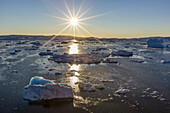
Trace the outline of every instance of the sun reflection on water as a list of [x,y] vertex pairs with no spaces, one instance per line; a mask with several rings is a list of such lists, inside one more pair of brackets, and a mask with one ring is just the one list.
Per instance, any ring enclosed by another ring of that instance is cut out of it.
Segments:
[[74,64],[72,65],[70,65],[70,70],[73,71],[79,71],[80,69],[80,65]]
[[76,40],[72,41],[75,43],[73,43],[68,47],[70,47],[69,50],[69,54],[78,54],[79,52],[79,47],[78,49],[79,44],[74,42],[76,42]]
[[79,78],[75,76],[71,77],[70,78],[70,84],[73,89],[75,92],[79,92],[79,88],[77,84],[79,82]]
[[72,65],[70,65],[70,71],[74,71],[74,76],[70,77],[69,76],[70,82],[70,84],[73,89],[75,92],[79,92],[79,88],[77,83],[81,81],[79,79],[79,75],[80,75],[78,71],[80,70],[80,65],[74,64]]

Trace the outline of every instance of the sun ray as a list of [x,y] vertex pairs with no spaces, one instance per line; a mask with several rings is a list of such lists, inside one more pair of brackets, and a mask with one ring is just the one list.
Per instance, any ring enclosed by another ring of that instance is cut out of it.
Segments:
[[71,19],[68,15],[61,10],[57,8],[57,10],[59,10],[63,15],[69,19]]
[[[53,37],[42,46],[43,47],[49,43],[56,38],[56,35]],[[67,28],[71,26],[70,24],[68,25],[57,34],[60,34],[66,30]]]
[[78,20],[81,21],[82,21],[94,18],[105,15],[106,14],[98,14],[100,15],[96,15],[84,18]]
[[71,22],[67,22],[59,24],[59,26],[63,25],[67,25]]
[[79,21],[79,24],[84,25],[91,25],[80,21]]
[[83,30],[90,35],[93,35],[91,33],[87,31],[87,30],[80,25],[78,24],[79,27]]
[[85,37],[83,33],[78,29],[78,26],[76,26],[76,30],[78,31],[78,34],[79,32],[81,37],[82,35],[82,39],[86,42],[87,42],[86,38],[83,37]]
[[89,8],[80,15],[77,17],[79,19],[85,15],[86,13],[92,9],[92,7]]
[[77,19],[78,17],[78,16],[83,6],[84,2],[84,0],[83,0],[75,16]]
[[[81,4],[78,10],[79,11],[75,11],[75,9],[74,0],[73,1],[73,8],[71,11],[70,9],[66,1],[67,0],[64,0],[64,2],[66,9],[68,13],[66,13],[61,10],[57,8],[66,18],[55,16],[48,15],[48,16],[58,19],[66,21],[65,23],[59,25],[63,25],[68,24],[65,28],[61,30],[58,34],[60,34],[65,31],[65,30],[69,28],[69,33],[72,29],[73,36],[75,40],[76,36],[76,32],[78,31],[79,34],[80,32],[79,28],[83,30],[81,31],[84,32],[93,37],[103,45],[104,47],[105,45],[97,38],[94,37],[96,36],[94,36],[87,30],[83,27],[80,25],[90,25],[83,22],[83,21],[97,17],[105,15],[106,14],[102,14],[86,17],[83,16],[88,12],[88,11],[92,9],[94,5],[87,9],[87,10],[80,14],[84,1]],[[45,46],[46,45],[56,38],[56,36],[53,37],[47,42],[42,46]],[[85,18],[82,18],[83,17]]]
[[93,36],[93,38],[97,40],[98,42],[99,40],[99,44],[100,43],[105,47],[112,52],[112,50],[106,46],[103,42],[96,38],[88,31],[80,25],[77,25],[87,33],[92,36]]
[[73,12],[73,17],[75,17],[75,11],[74,0],[73,1],[73,10],[72,8]]
[[71,19],[67,19],[65,18],[59,17],[52,15],[44,14],[44,15],[58,19],[68,21]]
[[65,0],[64,1],[65,5],[68,12],[71,17],[72,19],[73,17],[73,16]]

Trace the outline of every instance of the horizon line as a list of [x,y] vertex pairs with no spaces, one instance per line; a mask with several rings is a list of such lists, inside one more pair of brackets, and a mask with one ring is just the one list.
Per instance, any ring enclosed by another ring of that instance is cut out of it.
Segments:
[[[160,35],[155,35],[149,36],[151,35],[147,36],[135,37],[105,37],[91,36],[76,36],[74,37],[76,37],[79,38],[84,38],[82,37],[87,38],[93,37],[98,38],[118,38],[123,39],[123,38],[127,39],[140,38],[149,38],[154,37],[152,38],[157,37],[161,37],[159,38],[164,37],[170,37],[170,34],[169,36],[167,35],[162,36]],[[19,36],[23,36],[21,35],[28,36],[64,36],[73,37],[75,36],[72,35],[66,34],[54,35],[56,34],[0,34],[0,36],[16,36],[14,35]]]

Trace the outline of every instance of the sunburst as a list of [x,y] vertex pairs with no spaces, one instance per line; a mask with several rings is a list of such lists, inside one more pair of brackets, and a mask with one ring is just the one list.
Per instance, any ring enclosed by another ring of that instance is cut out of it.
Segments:
[[[83,27],[83,25],[88,25],[82,21],[88,20],[99,16],[101,16],[105,14],[93,15],[95,16],[84,17],[84,15],[93,7],[88,8],[87,10],[80,14],[83,4],[83,1],[82,3],[77,11],[76,12],[73,4],[73,8],[71,11],[70,9],[66,1],[67,0],[64,0],[64,3],[67,10],[67,13],[63,12],[62,10],[58,9],[65,17],[63,18],[64,17],[60,17],[53,15],[47,15],[54,18],[59,19],[65,22],[62,23],[62,25],[67,25],[57,34],[60,34],[64,32],[65,30],[69,29],[69,28],[73,30],[73,35],[75,40],[75,31],[79,31],[79,29],[80,29],[88,34],[88,35],[93,36],[88,30]],[[57,37],[55,36],[53,36],[50,40],[46,42],[43,46],[47,45],[49,43]]]

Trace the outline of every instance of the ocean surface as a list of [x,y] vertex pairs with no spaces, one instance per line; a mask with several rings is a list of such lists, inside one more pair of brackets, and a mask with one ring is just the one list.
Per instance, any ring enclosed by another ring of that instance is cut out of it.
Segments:
[[[55,40],[44,46],[43,45],[48,41],[44,40],[0,40],[0,113],[66,113],[92,112],[97,113],[165,113],[169,113],[170,109],[170,63],[162,63],[162,60],[170,61],[170,48],[148,48],[147,45],[146,40],[103,40],[99,41],[79,40]],[[45,103],[30,103],[26,100],[23,99],[23,88],[29,84],[30,79],[35,76],[40,76],[52,80],[56,83],[65,83],[70,85],[74,91],[74,97],[73,101],[57,101]],[[110,55],[104,59],[110,58],[118,63],[105,63],[103,62],[91,64],[58,63],[52,60],[49,60],[51,56],[47,55],[40,56],[39,52],[51,52],[58,55],[69,54],[67,55],[82,54],[87,54],[96,53],[96,57],[99,53],[103,53],[107,54],[119,50],[123,50],[133,52],[133,56],[127,57]],[[102,90],[97,89],[93,92],[83,91],[78,86],[78,82],[93,84],[103,84],[105,88]],[[128,89],[130,91],[122,95],[115,92],[120,88]]]

